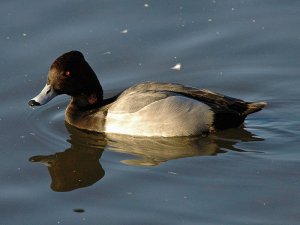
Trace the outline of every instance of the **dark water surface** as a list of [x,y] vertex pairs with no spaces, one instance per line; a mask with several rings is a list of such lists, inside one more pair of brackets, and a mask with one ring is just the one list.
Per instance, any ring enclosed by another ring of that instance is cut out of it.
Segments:
[[[2,53],[0,57],[0,130],[0,225],[107,224],[232,224],[268,224],[277,225],[300,224],[300,152],[299,148],[300,82],[300,1],[258,0],[199,0],[91,1],[0,1],[0,45]],[[106,137],[81,132],[64,124],[64,111],[68,101],[67,95],[59,97],[43,107],[34,110],[27,106],[27,101],[38,93],[44,85],[48,69],[53,60],[62,53],[74,49],[80,50],[97,73],[107,97],[126,87],[142,81],[159,81],[174,82],[212,90],[247,100],[264,100],[269,103],[266,109],[249,117],[242,128],[225,131],[209,137],[194,138],[154,139],[114,136]],[[179,63],[183,66],[180,71],[169,69]]]

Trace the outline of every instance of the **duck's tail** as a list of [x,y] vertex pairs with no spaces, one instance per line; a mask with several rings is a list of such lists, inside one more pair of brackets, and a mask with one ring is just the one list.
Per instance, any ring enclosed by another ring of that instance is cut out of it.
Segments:
[[267,104],[268,103],[261,101],[263,102],[250,102],[247,104],[247,108],[243,113],[244,116],[246,116],[250,114],[254,113],[263,109]]

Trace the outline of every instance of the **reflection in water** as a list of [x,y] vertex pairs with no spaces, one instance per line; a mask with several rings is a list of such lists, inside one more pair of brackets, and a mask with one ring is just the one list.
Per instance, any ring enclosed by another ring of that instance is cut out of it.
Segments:
[[93,184],[99,180],[103,177],[105,173],[99,161],[104,149],[105,143],[105,139],[103,135],[97,135],[97,139],[93,138],[95,136],[92,136],[74,129],[70,129],[70,140],[67,140],[71,143],[71,147],[67,149],[63,152],[59,152],[52,155],[44,156],[32,156],[29,160],[33,162],[39,162],[47,166],[52,180],[51,186],[52,190],[61,192],[74,190],[75,189],[89,186]]
[[243,151],[235,146],[238,142],[255,141],[259,141],[263,139],[256,137],[251,133],[241,128],[228,130],[206,137],[189,137],[161,138],[134,137],[125,135],[90,133],[84,132],[66,124],[66,126],[70,134],[70,139],[71,147],[63,152],[59,152],[52,155],[44,156],[34,156],[29,159],[33,162],[39,162],[47,166],[52,180],[51,187],[54,191],[70,191],[75,189],[89,186],[103,178],[105,173],[99,161],[103,152],[105,147],[111,150],[129,154],[135,156],[134,159],[123,160],[122,162],[129,165],[142,166],[151,166],[158,165],[169,160],[195,156],[207,156],[225,152],[228,150],[239,151]]
[[216,135],[212,135],[205,137],[170,137],[166,138],[160,137],[151,138],[147,137],[137,137],[113,134],[107,134],[108,145],[110,149],[119,152],[128,153],[137,157],[136,159],[123,160],[122,162],[129,165],[144,166],[151,166],[158,165],[169,160],[195,156],[204,156],[215,155],[219,153],[223,153],[228,150],[239,151],[244,151],[234,146],[239,142],[254,141],[259,141],[263,139],[256,137],[251,133],[242,128],[238,128],[216,133]]

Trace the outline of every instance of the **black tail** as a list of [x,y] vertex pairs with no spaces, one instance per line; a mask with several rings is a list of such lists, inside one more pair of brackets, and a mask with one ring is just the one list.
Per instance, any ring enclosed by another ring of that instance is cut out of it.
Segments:
[[253,113],[257,112],[263,109],[267,104],[266,102],[250,102],[247,104],[247,108],[243,113],[243,115],[246,116]]

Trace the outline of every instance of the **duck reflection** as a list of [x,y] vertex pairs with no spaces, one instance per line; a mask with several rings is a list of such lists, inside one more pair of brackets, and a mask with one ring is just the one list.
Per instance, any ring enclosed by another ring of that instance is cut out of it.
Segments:
[[38,162],[47,166],[52,180],[51,187],[53,191],[64,192],[89,186],[95,183],[103,177],[105,173],[99,161],[105,148],[114,151],[129,154],[131,157],[122,161],[125,164],[137,166],[153,166],[158,165],[169,160],[195,156],[210,156],[225,152],[229,150],[238,151],[244,151],[236,147],[237,143],[251,141],[259,141],[264,139],[256,137],[251,133],[242,128],[234,129],[220,132],[213,136],[203,137],[145,138],[147,137],[135,137],[122,135],[91,133],[79,130],[65,123],[70,135],[68,142],[72,145],[63,152],[59,152],[52,155],[34,156],[29,159],[32,162]]
[[105,173],[99,161],[101,157],[104,150],[105,143],[105,139],[103,135],[98,135],[97,139],[93,139],[89,138],[88,134],[82,133],[72,129],[70,132],[70,140],[67,140],[71,143],[71,147],[67,149],[63,152],[59,152],[52,155],[40,156],[34,156],[29,159],[32,162],[38,162],[43,164],[47,166],[50,175],[52,180],[51,185],[52,190],[62,192],[70,191],[75,189],[89,186],[93,184],[99,180],[103,177]]

